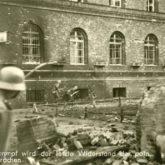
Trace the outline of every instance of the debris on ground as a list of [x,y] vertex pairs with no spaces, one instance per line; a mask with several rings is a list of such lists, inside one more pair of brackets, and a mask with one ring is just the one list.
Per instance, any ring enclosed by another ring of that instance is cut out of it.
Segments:
[[[82,115],[80,114],[78,108],[71,113],[76,114],[78,118],[70,117],[70,110],[64,112],[59,110],[58,116],[56,119],[54,113],[49,113],[47,112],[52,112],[52,110],[48,111],[44,108],[44,112],[40,110],[37,105],[38,112],[43,112],[42,114],[37,113],[38,116],[34,115],[28,116],[22,120],[16,123],[17,125],[17,132],[19,145],[19,149],[22,149],[36,152],[35,160],[40,162],[40,165],[56,165],[109,165],[143,165],[147,164],[152,165],[157,165],[156,163],[150,162],[149,155],[145,154],[141,154],[136,150],[137,146],[136,136],[135,131],[135,117],[128,117],[124,116],[122,123],[120,123],[120,116],[116,113],[110,114],[106,113],[106,110],[100,113],[98,109],[94,112],[91,113],[89,109],[84,114],[84,107]],[[44,113],[48,113],[47,117]]]
[[[119,148],[125,146],[126,149],[130,148],[135,149],[136,144],[135,133],[133,130],[128,130],[129,125],[116,122],[112,123],[106,124],[106,121],[98,126],[91,124],[79,125],[80,127],[75,127],[74,122],[70,123],[71,121],[67,122],[69,123],[66,128],[69,127],[73,129],[67,134],[63,134],[62,131],[64,130],[65,124],[61,129],[61,125],[57,126],[56,122],[50,116],[49,119],[42,117],[36,117],[38,118],[27,119],[18,123],[17,127],[17,131],[19,143],[19,146],[23,146],[21,149],[36,151],[36,157],[42,160],[58,164],[58,162],[71,160],[73,156],[73,162],[79,160],[80,162],[86,160],[93,161],[94,157],[90,158],[89,154],[92,152],[94,153],[103,152],[103,148],[106,149],[105,153],[109,153],[111,148],[115,147]],[[126,160],[120,161],[116,161],[119,156],[116,152],[117,158],[111,156],[110,159],[106,157],[102,160],[103,164],[107,164],[112,161],[114,165],[118,162],[124,163],[126,165]],[[88,152],[85,158],[81,156],[77,157],[78,152]],[[48,154],[42,154],[46,152]],[[101,148],[101,151],[98,150]]]

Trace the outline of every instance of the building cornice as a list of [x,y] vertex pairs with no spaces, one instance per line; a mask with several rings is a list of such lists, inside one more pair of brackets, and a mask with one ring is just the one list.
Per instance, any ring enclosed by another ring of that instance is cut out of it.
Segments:
[[159,23],[165,23],[165,14],[163,13],[151,13],[144,11],[128,9],[114,8],[107,6],[93,4],[81,3],[77,3],[65,1],[57,1],[53,3],[34,3],[28,4],[28,0],[26,3],[22,1],[17,2],[7,1],[1,1],[0,4],[1,5],[13,6],[18,7],[35,9],[42,10],[46,10],[59,12],[63,12],[75,14],[88,15],[92,16],[107,17],[114,18],[131,20],[142,21],[152,22]]

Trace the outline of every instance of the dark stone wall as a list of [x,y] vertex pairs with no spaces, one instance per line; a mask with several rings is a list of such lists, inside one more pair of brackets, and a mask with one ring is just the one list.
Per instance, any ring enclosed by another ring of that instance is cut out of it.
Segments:
[[[35,65],[22,65],[22,43],[21,37],[23,26],[30,21],[38,25],[42,30],[44,34],[44,53],[45,61],[50,61],[59,60],[64,57],[67,63],[63,66],[48,66],[40,70],[59,71],[55,73],[46,74],[42,72],[33,74],[32,76],[28,78],[27,85],[28,88],[42,88],[46,89],[45,97],[46,101],[54,102],[50,91],[56,80],[61,79],[63,83],[69,86],[77,85],[84,87],[93,85],[99,98],[111,98],[113,87],[127,87],[127,97],[140,97],[143,90],[150,86],[160,83],[164,83],[164,66],[163,68],[165,57],[165,38],[163,34],[165,34],[165,16],[162,14],[149,13],[123,9],[124,10],[106,8],[98,6],[86,5],[83,9],[83,5],[69,3],[67,6],[54,5],[54,9],[49,6],[44,7],[34,6],[13,5],[5,4],[0,4],[0,23],[1,21],[0,31],[8,31],[9,35],[8,43],[0,43],[0,50],[1,54],[0,59],[0,63],[13,63],[23,68],[26,73],[31,69],[35,67]],[[83,66],[73,66],[69,64],[69,39],[71,31],[77,27],[82,29],[86,32],[88,39],[88,64]],[[109,44],[110,36],[115,31],[120,31],[125,36],[126,44],[126,66],[109,66]],[[159,43],[159,66],[146,66],[143,64],[144,54],[144,39],[150,32],[157,36]],[[95,63],[100,60],[105,63],[105,67],[94,67]],[[140,62],[140,67],[136,68],[130,67],[133,62]],[[134,0],[127,2],[130,6],[136,6]],[[141,7],[142,0],[141,0],[137,6]]]
[[[160,63],[164,62],[165,43],[165,39],[163,34],[165,33],[164,22],[141,21],[134,19],[126,19],[107,17],[102,16],[104,15],[97,16],[74,13],[70,12],[70,13],[60,11],[56,11],[40,9],[25,8],[21,7],[1,5],[0,8],[2,15],[0,18],[1,26],[1,31],[8,31],[9,35],[9,42],[0,44],[1,58],[1,63],[7,63],[12,61],[14,64],[17,60],[21,63],[22,50],[21,47],[21,37],[23,26],[31,20],[31,21],[40,26],[44,34],[44,55],[46,61],[51,60],[57,60],[62,57],[66,58],[67,63],[69,63],[69,37],[72,30],[77,27],[84,29],[87,35],[88,39],[88,49],[89,67],[97,61],[101,60],[105,61],[107,70],[113,68],[112,66],[108,66],[109,60],[109,41],[111,34],[115,31],[120,31],[125,36],[126,42],[126,61],[127,67],[133,62],[141,62],[142,66],[139,70],[144,70],[145,68],[143,65],[144,49],[144,39],[149,33],[153,33],[157,36],[159,43],[159,53]],[[126,68],[129,69],[126,67],[120,67],[122,70]]]

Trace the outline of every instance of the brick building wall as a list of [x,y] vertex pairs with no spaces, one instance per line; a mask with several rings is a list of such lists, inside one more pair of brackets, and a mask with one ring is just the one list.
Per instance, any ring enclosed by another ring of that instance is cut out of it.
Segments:
[[[124,0],[125,8],[129,9],[138,10],[142,10],[146,11],[146,8],[147,0],[138,0],[138,3],[137,0]],[[94,4],[105,5],[110,6],[110,1],[112,0],[87,0],[88,3]],[[158,0],[158,4],[159,12],[164,13],[164,11],[165,5],[163,0]]]
[[[63,84],[69,87],[77,85],[81,88],[88,88],[88,86],[92,86],[95,90],[96,94],[99,98],[113,98],[113,88],[121,87],[126,88],[126,96],[131,98],[134,97],[140,97],[143,91],[149,87],[158,83],[163,84],[165,79],[164,65],[165,43],[165,38],[163,34],[165,34],[165,15],[161,13],[151,13],[144,11],[144,1],[138,1],[138,3],[133,0],[126,0],[127,8],[135,8],[141,10],[141,11],[136,10],[118,9],[107,6],[102,6],[83,3],[85,4],[61,1],[54,2],[50,1],[46,3],[42,0],[40,4],[38,1],[21,1],[17,0],[10,2],[3,0],[0,4],[0,10],[1,14],[0,19],[1,24],[0,31],[8,31],[8,42],[4,43],[0,43],[0,51],[1,53],[0,64],[13,64],[18,65],[24,69],[26,74],[31,69],[35,67],[35,65],[22,65],[22,35],[23,27],[30,21],[39,26],[43,32],[44,42],[43,46],[44,48],[44,61],[57,61],[63,58],[67,61],[64,66],[48,66],[44,67],[39,71],[33,74],[27,81],[27,85],[28,89],[43,89],[45,92],[44,102],[53,102],[54,99],[50,91],[58,79],[62,80]],[[70,34],[74,28],[80,28],[84,30],[87,36],[88,42],[88,63],[84,65],[70,65]],[[109,65],[109,45],[110,37],[114,31],[119,31],[124,35],[125,39],[126,65]],[[144,40],[148,34],[153,34],[158,38],[159,56],[159,65],[151,66],[144,65]],[[95,66],[96,61],[103,61],[106,66]],[[133,62],[137,62],[141,65],[137,68],[131,66]],[[159,0],[159,5],[162,4],[158,11],[163,11],[163,1]],[[87,1],[94,4],[94,0],[89,1]]]

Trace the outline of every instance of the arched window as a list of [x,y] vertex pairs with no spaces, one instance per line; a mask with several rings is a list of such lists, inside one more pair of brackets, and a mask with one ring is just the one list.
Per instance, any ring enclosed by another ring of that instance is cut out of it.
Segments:
[[147,65],[157,65],[158,63],[158,42],[157,37],[153,34],[149,34],[146,38],[144,44],[144,63]]
[[87,62],[87,38],[86,33],[81,29],[77,28],[73,30],[70,35],[70,63],[74,65],[79,65],[86,64]]
[[125,39],[122,33],[118,32],[115,32],[111,35],[110,40],[110,59],[109,63],[112,64],[125,64]]
[[23,63],[28,64],[37,64],[41,62],[42,61],[43,47],[42,42],[43,44],[43,34],[40,28],[36,25],[31,22],[30,22],[24,26],[24,29],[22,35],[22,43],[23,49],[22,47],[23,55]]

